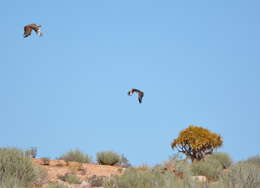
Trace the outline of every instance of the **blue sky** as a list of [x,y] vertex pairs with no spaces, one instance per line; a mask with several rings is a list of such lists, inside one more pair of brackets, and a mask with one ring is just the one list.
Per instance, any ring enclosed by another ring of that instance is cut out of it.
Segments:
[[[224,146],[217,151],[228,152],[235,161],[259,154],[260,132],[259,98],[260,94],[260,55],[259,51],[260,37],[259,10],[260,2],[256,0],[248,1],[237,0],[223,1],[174,1],[170,0],[158,1],[145,0],[141,1],[100,0],[92,1],[31,1],[10,0],[1,2],[0,11],[0,49],[1,53],[0,60],[0,124],[1,130],[0,147],[13,146],[25,149],[33,146],[38,147],[38,156],[55,158],[72,149],[77,148],[95,158],[96,152],[111,150],[125,155],[133,165],[146,164],[152,165],[162,162],[175,152],[170,147],[172,140],[177,137],[179,132],[192,124],[204,127],[223,136]],[[31,23],[41,24],[44,36],[40,38],[33,33],[29,38],[23,39],[23,26]],[[136,98],[127,96],[127,92],[131,87],[139,88],[145,92],[143,104],[138,104]]]

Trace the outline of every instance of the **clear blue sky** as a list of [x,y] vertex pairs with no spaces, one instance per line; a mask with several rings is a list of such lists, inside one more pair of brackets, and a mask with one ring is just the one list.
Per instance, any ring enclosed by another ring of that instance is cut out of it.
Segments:
[[[126,1],[119,0],[67,1],[33,1],[9,0],[1,2],[0,11],[0,87],[0,126],[1,130],[0,147],[13,146],[25,149],[35,146],[39,149],[39,157],[57,157],[71,149],[78,148],[94,157],[97,151],[111,150],[123,154],[135,165],[146,163],[152,165],[162,162],[175,152],[170,148],[170,144],[180,131],[192,124],[204,127],[223,136],[224,146],[217,151],[228,152],[235,161],[260,154],[260,116],[259,112],[260,102],[260,22],[259,1],[226,0],[210,1],[182,1],[166,0],[162,1],[144,0],[140,1],[136,0]],[[23,39],[23,26],[32,23],[41,24],[44,36],[40,38],[33,33],[29,38]],[[136,97],[127,97],[127,92],[131,87],[139,88],[145,92],[143,104],[138,104]]]

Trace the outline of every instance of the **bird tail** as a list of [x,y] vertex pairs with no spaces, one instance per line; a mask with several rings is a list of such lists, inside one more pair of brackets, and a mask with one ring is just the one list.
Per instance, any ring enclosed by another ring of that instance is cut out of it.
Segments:
[[38,29],[37,33],[40,37],[43,36],[43,33],[39,30]]

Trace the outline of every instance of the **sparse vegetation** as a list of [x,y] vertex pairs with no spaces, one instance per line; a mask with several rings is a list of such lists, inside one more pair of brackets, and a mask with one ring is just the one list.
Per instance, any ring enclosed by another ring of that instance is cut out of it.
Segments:
[[42,158],[41,157],[42,164],[45,165],[50,165],[50,159],[46,157]]
[[[231,188],[260,188],[260,172],[258,168],[254,165],[247,162],[240,162],[234,165],[227,170],[224,170],[222,165],[219,161],[214,158],[198,161],[191,163],[186,160],[178,159],[177,157],[173,157],[161,165],[157,165],[153,168],[145,168],[145,170],[141,170],[133,168],[128,168],[123,175],[119,176],[115,176],[109,179],[107,179],[103,185],[106,188],[130,188],[134,187],[139,188],[151,188],[149,187],[158,188],[172,188],[170,187],[179,188]],[[206,176],[209,181],[205,182],[198,179],[191,174],[196,175],[201,175],[202,177]],[[182,172],[184,176],[178,176],[177,172]]]
[[14,183],[8,182],[10,183],[4,182],[0,182],[0,187],[3,188],[25,188],[16,183]]
[[68,186],[62,184],[56,183],[50,183],[47,188],[68,188]]
[[188,160],[186,159],[182,159],[179,155],[175,155],[171,157],[170,158],[170,159],[163,164],[161,168],[164,171],[169,171],[173,173],[177,176],[182,177],[186,177],[191,176],[191,166]]
[[[90,162],[90,158],[86,155],[78,150],[71,151],[61,156],[59,161],[50,161],[50,158],[33,159],[31,152],[21,150],[14,148],[0,148],[0,188],[40,188],[44,187],[49,188],[63,188],[85,186],[111,188],[197,188],[260,188],[260,156],[256,156],[237,163],[233,163],[231,158],[227,153],[219,152],[213,152],[213,143],[211,149],[205,151],[201,151],[200,138],[206,143],[209,139],[207,138],[208,134],[207,130],[202,131],[205,141],[201,135],[200,128],[194,128],[197,130],[189,132],[186,136],[191,143],[194,143],[198,150],[197,154],[191,149],[197,158],[192,159],[190,155],[186,154],[187,158],[181,158],[185,155],[175,155],[163,163],[153,167],[146,165],[141,165],[138,167],[129,167],[130,165],[127,158],[111,151],[97,153],[97,162],[102,165],[117,165],[129,168],[88,165],[82,163]],[[110,171],[111,174],[117,174],[110,177],[94,175],[91,168],[94,167],[101,168]],[[198,137],[196,132],[199,130],[199,141],[189,139]],[[53,180],[53,169],[59,169],[55,175]],[[221,138],[215,135],[216,142]],[[86,180],[80,185],[75,184],[81,184],[81,180]],[[38,165],[46,165],[44,168]],[[60,183],[49,183],[55,181]],[[48,176],[48,169],[51,171]],[[65,175],[58,175],[58,173],[63,174]],[[189,136],[190,133],[194,136]]]
[[208,159],[204,161],[197,161],[193,163],[192,162],[191,168],[193,175],[198,176],[206,176],[208,180],[214,181],[218,180],[219,177],[223,169],[222,168],[221,164],[218,160],[214,159]]
[[88,183],[92,186],[90,187],[103,187],[101,186],[105,183],[104,182],[107,178],[104,176],[97,176],[95,175],[91,177],[88,179]]
[[59,176],[59,179],[65,182],[68,182],[70,184],[80,184],[80,180],[78,176],[75,174],[71,173],[67,173],[63,176]]
[[254,165],[258,168],[260,169],[260,156],[253,156],[255,157],[251,157],[244,162],[246,162]]
[[68,163],[62,160],[58,160],[55,166],[59,167],[63,167],[68,165]]
[[37,174],[35,169],[30,158],[22,151],[18,149],[14,148],[0,148],[0,181],[3,186],[1,187],[19,187],[32,185],[37,179]]
[[151,166],[150,168],[149,165],[145,164],[143,164],[141,165],[136,168],[135,169],[139,171],[146,171],[151,170]]
[[222,146],[223,142],[221,136],[214,133],[204,128],[190,125],[187,129],[186,129],[180,132],[178,138],[174,139],[171,145],[172,149],[176,148],[178,151],[184,154],[188,157],[193,161],[195,160],[199,160],[203,159],[206,155],[211,154],[215,148]]
[[254,165],[247,162],[241,162],[234,165],[234,166],[221,176],[221,178],[219,182],[219,187],[228,188],[259,188],[260,186],[260,170]]
[[106,152],[101,152],[97,153],[97,160],[98,164],[105,165],[114,165],[120,162],[120,157],[117,153],[110,151],[104,151]]
[[39,187],[47,183],[48,183],[48,174],[47,169],[43,168],[39,166],[34,165],[34,168],[36,175],[37,178],[36,179],[34,182],[34,185],[38,187]]
[[151,187],[156,188],[155,185],[161,186],[163,185],[163,181],[161,177],[160,173],[155,173],[150,170],[136,170],[132,168],[131,169],[127,169],[123,175],[121,176],[116,176],[110,179],[109,181],[105,182],[105,188],[128,188],[132,187],[139,188],[149,188]]
[[59,158],[60,160],[71,161],[82,163],[91,163],[92,159],[91,161],[91,157],[90,157],[86,154],[77,149],[75,150],[73,150],[68,152],[64,154],[60,157]]
[[193,187],[195,188],[199,183],[192,181],[187,178],[183,178],[183,179],[176,176],[172,173],[168,171],[164,173],[163,173],[157,169],[152,169],[143,171],[132,169],[134,168],[128,168],[124,174],[120,176],[115,176],[105,182],[103,186],[106,188],[134,188],[132,187],[139,188],[170,188],[174,187],[178,188]]
[[208,156],[208,160],[214,159],[220,162],[221,165],[223,169],[225,169],[229,168],[232,164],[232,160],[230,156],[226,153],[222,152],[214,152],[214,153]]
[[82,163],[76,162],[68,162],[67,166],[68,166],[69,169],[73,172],[81,171],[81,172],[85,171],[84,167],[83,167]]

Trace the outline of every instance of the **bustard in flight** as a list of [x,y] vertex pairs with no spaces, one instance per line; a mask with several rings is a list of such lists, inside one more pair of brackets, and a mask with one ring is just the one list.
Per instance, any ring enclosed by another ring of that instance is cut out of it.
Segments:
[[40,31],[41,25],[31,24],[24,26],[24,38],[25,38],[31,35],[32,30],[33,30],[40,36],[41,36],[44,34]]
[[138,102],[141,103],[142,103],[142,99],[144,95],[144,92],[141,91],[137,89],[134,88],[132,89],[128,92],[129,97],[130,96],[134,95],[133,94],[133,93],[137,93],[138,95]]

